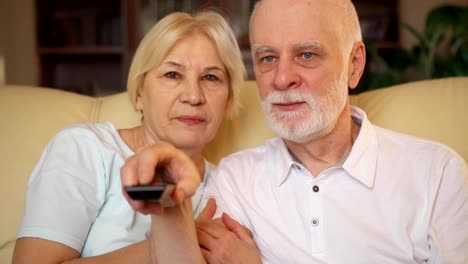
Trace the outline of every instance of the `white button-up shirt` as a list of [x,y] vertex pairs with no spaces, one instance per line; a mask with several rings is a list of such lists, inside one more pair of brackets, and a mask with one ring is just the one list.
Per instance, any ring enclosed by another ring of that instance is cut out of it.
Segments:
[[202,203],[212,196],[217,200],[217,217],[224,211],[251,230],[265,263],[461,263],[468,263],[468,171],[466,162],[460,156],[441,144],[396,133],[372,125],[362,110],[352,107],[352,114],[361,124],[360,132],[348,157],[343,164],[332,167],[313,177],[307,169],[293,159],[281,138],[272,139],[262,146],[234,154],[224,159],[208,181]]

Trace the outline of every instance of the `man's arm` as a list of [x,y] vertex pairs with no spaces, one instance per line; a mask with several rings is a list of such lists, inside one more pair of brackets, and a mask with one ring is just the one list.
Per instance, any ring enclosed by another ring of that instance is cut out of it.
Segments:
[[433,211],[429,228],[429,241],[431,250],[430,263],[468,263],[468,227],[467,223],[468,215],[468,168],[466,162],[460,156],[454,156],[441,168],[442,174],[437,190]]

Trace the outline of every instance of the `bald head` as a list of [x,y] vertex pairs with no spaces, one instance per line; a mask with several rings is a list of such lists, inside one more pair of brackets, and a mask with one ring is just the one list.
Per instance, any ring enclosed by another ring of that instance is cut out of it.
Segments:
[[260,23],[267,23],[274,31],[278,26],[291,27],[302,27],[305,29],[314,24],[327,28],[330,33],[335,34],[338,41],[340,41],[347,50],[351,49],[354,43],[362,40],[361,31],[358,17],[353,3],[349,0],[292,0],[288,1],[282,0],[259,0],[256,4],[252,13],[250,21],[250,40],[255,39],[255,31]]

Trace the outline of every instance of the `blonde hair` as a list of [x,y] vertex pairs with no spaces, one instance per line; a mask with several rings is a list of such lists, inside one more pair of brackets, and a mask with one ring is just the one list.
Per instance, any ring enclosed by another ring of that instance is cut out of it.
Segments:
[[202,11],[194,15],[179,12],[171,13],[162,19],[152,27],[142,40],[137,49],[133,58],[128,75],[127,88],[129,96],[135,110],[138,95],[143,83],[146,73],[155,67],[159,66],[177,41],[191,34],[196,31],[207,35],[212,41],[216,49],[221,60],[227,71],[229,80],[229,95],[227,105],[227,114],[232,117],[238,112],[240,106],[239,99],[239,90],[245,75],[245,69],[242,59],[241,53],[234,34],[232,30],[226,21],[219,13],[212,11]]

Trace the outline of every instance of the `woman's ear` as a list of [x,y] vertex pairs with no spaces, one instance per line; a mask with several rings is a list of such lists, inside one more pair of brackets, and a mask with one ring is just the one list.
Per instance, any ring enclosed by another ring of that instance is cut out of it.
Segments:
[[349,65],[348,74],[349,72],[348,81],[348,86],[351,90],[352,89],[356,88],[362,75],[364,71],[366,60],[366,54],[364,42],[360,41],[356,43],[355,43],[353,47],[348,65]]
[[229,107],[229,103],[227,103],[224,109],[224,118],[229,118],[231,114],[231,107]]
[[143,110],[143,105],[142,98],[140,94],[137,95],[136,107],[137,111],[142,112]]

